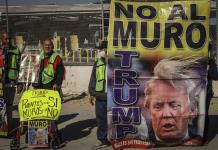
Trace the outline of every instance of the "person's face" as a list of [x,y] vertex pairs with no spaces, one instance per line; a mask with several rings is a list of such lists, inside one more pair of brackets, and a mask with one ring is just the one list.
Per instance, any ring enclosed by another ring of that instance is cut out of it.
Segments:
[[9,44],[10,42],[8,33],[3,33],[2,36],[2,45],[5,47],[9,47]]
[[150,103],[149,108],[149,112],[150,112],[153,129],[156,135],[162,140],[167,142],[180,140],[184,138],[186,134],[188,129],[189,115],[190,110],[188,96],[184,89],[176,89],[171,86],[165,82],[163,81],[158,81],[155,87],[152,87],[151,92],[149,98]]
[[98,57],[101,58],[105,58],[106,54],[104,49],[99,49],[98,53]]
[[104,58],[107,65],[108,61],[108,58],[107,53],[105,49],[100,49],[98,53],[98,57],[100,58]]
[[51,41],[47,40],[46,39],[43,43],[43,49],[45,53],[45,54],[49,54],[53,49],[53,47]]

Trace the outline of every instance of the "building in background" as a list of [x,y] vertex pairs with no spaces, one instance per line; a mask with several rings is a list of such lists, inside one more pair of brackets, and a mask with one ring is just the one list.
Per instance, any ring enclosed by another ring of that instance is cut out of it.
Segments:
[[[91,52],[82,52],[88,49],[93,49],[99,45],[99,40],[106,39],[108,30],[109,8],[109,4],[104,4],[102,9],[101,3],[91,4],[85,4],[63,5],[34,5],[30,7],[28,6],[8,6],[8,11],[9,29],[10,33],[14,39],[19,39],[19,44],[24,43],[28,46],[40,46],[40,41],[46,37],[52,38],[54,43],[55,49],[58,50],[61,55],[65,57],[73,57],[74,51],[79,51],[78,56],[84,55],[89,56]],[[6,20],[5,6],[0,6],[0,10],[1,14],[0,22],[1,30],[6,30],[7,27]],[[104,10],[103,15],[104,13],[104,35],[102,32],[102,10]],[[101,37],[103,35],[106,37]]]
[[[107,39],[109,22],[109,0],[97,0],[97,3],[81,4],[64,5],[61,0],[62,5],[50,4],[52,5],[35,5],[27,6],[8,6],[9,28],[10,33],[14,38],[14,40],[20,48],[24,43],[27,50],[36,51],[41,49],[41,41],[43,38],[48,36],[54,40],[55,49],[57,49],[62,56],[66,67],[66,79],[63,85],[63,91],[64,95],[69,95],[73,93],[81,93],[87,90],[88,85],[92,68],[92,65],[96,58],[96,48],[102,39]],[[218,53],[216,52],[217,38],[218,32],[216,32],[218,28],[217,24],[218,22],[218,10],[217,12],[218,5],[217,0],[212,0],[211,4],[210,21],[210,38],[213,45],[213,55],[217,57]],[[0,30],[6,30],[7,26],[6,15],[6,8],[0,0]],[[102,7],[102,2],[104,1],[103,8]],[[101,32],[104,31],[104,34]]]
[[[107,40],[109,21],[109,4],[110,0],[96,0],[96,2],[87,4],[58,5],[54,4],[48,5],[32,5],[31,7],[27,6],[9,6],[8,9],[9,26],[9,30],[13,38],[17,36],[24,41],[19,43],[24,43],[29,46],[40,46],[40,40],[48,36],[54,39],[55,50],[56,48],[62,56],[67,57],[73,57],[64,59],[68,61],[82,61],[84,58],[72,58],[77,56],[81,57],[86,56],[91,56],[93,59],[94,52],[93,50],[98,46],[101,40]],[[217,6],[216,1],[218,0],[211,0],[210,25],[210,38],[213,45],[213,51],[212,55],[216,56],[218,55],[216,51],[217,47],[217,25],[218,20],[216,16],[217,12],[216,11]],[[0,23],[1,29],[6,30],[7,26],[6,15],[6,11],[5,6],[0,6]],[[85,57],[84,59],[85,62],[90,62]],[[104,2],[103,6],[101,2]],[[104,32],[102,35],[102,31]]]

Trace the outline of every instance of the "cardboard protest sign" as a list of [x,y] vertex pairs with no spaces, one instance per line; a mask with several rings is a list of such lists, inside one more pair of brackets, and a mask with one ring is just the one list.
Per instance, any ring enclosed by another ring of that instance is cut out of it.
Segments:
[[42,89],[38,89],[34,90],[28,90],[24,92],[19,102],[19,106],[18,106],[20,117],[20,121],[26,121],[31,120],[40,119],[57,120],[60,114],[61,110],[61,99],[59,94],[57,91]]
[[110,19],[108,41],[108,53],[109,57],[108,72],[108,98],[108,128],[109,138],[113,140],[112,145],[114,149],[119,150],[129,147],[146,148],[163,145],[167,146],[182,145],[200,145],[202,138],[204,129],[206,86],[209,31],[209,22],[208,24],[210,3],[206,0],[154,1],[145,1],[137,0],[133,1],[125,0],[112,0],[110,7]]

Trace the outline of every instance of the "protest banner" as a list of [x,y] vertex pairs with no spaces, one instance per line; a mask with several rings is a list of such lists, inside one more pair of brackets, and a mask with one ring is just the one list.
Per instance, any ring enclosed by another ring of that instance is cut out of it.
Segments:
[[0,96],[0,136],[2,136],[6,137],[8,134],[8,125],[7,120],[6,107],[6,103],[3,97],[4,96]]
[[4,89],[3,86],[3,61],[0,61],[0,136],[6,137],[8,134],[8,124],[7,119],[6,106],[6,102],[3,96]]
[[183,145],[200,145],[202,138],[204,129],[206,88],[207,76],[207,67],[209,36],[209,15],[210,1],[206,0],[169,0],[162,1],[124,0],[112,0],[110,8],[110,19],[108,41],[108,53],[109,57],[108,72],[108,128],[109,138],[112,139],[112,147],[117,150],[121,150],[128,147],[145,148],[162,145],[166,146]]

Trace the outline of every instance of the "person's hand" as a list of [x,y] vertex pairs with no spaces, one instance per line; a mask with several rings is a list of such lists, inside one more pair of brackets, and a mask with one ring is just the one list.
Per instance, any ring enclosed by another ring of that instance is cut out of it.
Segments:
[[92,106],[95,104],[95,97],[93,96],[89,96],[89,101]]
[[24,89],[23,84],[19,84],[18,86],[17,84],[17,94],[21,93]]
[[60,89],[60,86],[56,84],[53,85],[53,90],[57,91],[58,90]]

